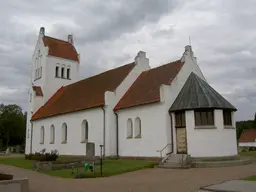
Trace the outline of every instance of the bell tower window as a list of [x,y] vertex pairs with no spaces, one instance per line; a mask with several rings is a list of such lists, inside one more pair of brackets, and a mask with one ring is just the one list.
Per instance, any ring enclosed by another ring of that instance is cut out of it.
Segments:
[[70,68],[67,68],[67,79],[70,79]]
[[59,66],[56,66],[55,71],[55,77],[59,78]]
[[62,67],[61,70],[61,78],[64,78],[64,67]]

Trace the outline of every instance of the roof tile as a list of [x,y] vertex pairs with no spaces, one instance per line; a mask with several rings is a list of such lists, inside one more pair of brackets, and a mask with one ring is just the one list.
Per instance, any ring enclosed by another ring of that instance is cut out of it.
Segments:
[[104,104],[104,95],[106,91],[114,91],[120,84],[125,78],[133,68],[135,66],[134,62],[129,64],[125,65],[88,78],[67,86],[60,88],[32,117],[32,120],[34,120],[48,117],[67,113],[86,109],[103,106]]
[[250,128],[252,129],[245,129],[242,133],[239,139],[239,142],[256,142],[256,129],[254,128]]
[[170,85],[182,67],[184,63],[185,62],[181,62],[181,60],[177,60],[168,64],[163,65],[159,67],[151,69],[142,73],[133,84],[116,106],[115,110],[146,104],[152,103],[161,101],[160,100],[160,86],[163,84]]
[[69,42],[58,39],[53,38],[48,36],[44,36],[43,39],[44,45],[48,47],[49,47],[49,55],[53,56],[70,60],[77,61],[79,62],[78,55],[78,54],[74,46],[70,43]]

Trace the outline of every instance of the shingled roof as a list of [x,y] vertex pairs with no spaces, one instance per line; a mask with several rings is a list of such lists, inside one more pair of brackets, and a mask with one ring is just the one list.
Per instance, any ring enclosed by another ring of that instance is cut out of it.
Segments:
[[133,68],[135,65],[135,63],[131,63],[126,65],[125,65],[105,72],[64,87],[61,87],[48,101],[48,102],[43,106],[32,116],[32,120],[35,120],[48,117],[67,113],[87,109],[97,107],[104,106],[104,95],[106,91],[114,91],[121,83]]
[[222,96],[216,91],[205,81],[192,72],[186,81],[183,87],[169,110],[170,112],[182,110],[189,110],[203,108],[228,109],[236,111],[237,109],[232,105]]
[[253,129],[253,128],[249,129],[245,129],[242,133],[239,139],[239,142],[256,142],[256,128]]
[[65,41],[58,39],[47,36],[44,36],[43,38],[43,42],[45,46],[49,47],[49,55],[57,57],[66,59],[75,61],[79,61],[78,54],[75,48],[72,44],[67,41]]
[[177,60],[177,61],[154,68],[147,71],[143,72],[128,90],[119,102],[114,109],[115,110],[122,109],[130,107],[157,102],[161,101],[160,100],[160,86],[164,84],[169,85],[170,85],[173,80],[176,76],[182,67],[184,63],[185,62],[181,62],[181,60]]

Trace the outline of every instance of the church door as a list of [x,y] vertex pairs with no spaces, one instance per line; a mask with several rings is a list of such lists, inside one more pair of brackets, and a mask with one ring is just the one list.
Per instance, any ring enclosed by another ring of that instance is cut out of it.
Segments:
[[177,153],[180,154],[187,154],[187,143],[186,130],[186,126],[185,111],[181,112],[176,112],[175,115],[175,125],[176,133]]

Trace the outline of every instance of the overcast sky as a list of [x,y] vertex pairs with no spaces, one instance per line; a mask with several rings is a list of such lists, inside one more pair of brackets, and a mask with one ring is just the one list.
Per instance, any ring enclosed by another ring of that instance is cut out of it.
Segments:
[[30,76],[30,64],[40,27],[44,26],[47,35],[67,40],[68,33],[73,33],[76,47],[81,55],[80,76],[84,78],[124,64],[133,60],[139,50],[146,51],[152,67],[158,66],[172,60],[180,59],[185,47],[189,42],[189,36],[191,36],[192,47],[195,55],[198,59],[198,63],[207,80],[213,88],[219,92],[238,108],[236,115],[237,120],[253,119],[256,108],[256,24],[255,0],[216,0],[212,1],[206,0],[109,0],[46,0],[42,1],[36,0],[9,0],[0,2],[0,102],[5,104],[14,103],[20,105],[25,111],[27,107],[27,101]]

